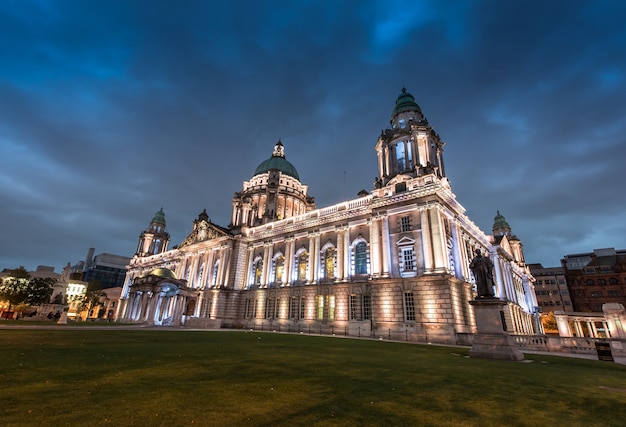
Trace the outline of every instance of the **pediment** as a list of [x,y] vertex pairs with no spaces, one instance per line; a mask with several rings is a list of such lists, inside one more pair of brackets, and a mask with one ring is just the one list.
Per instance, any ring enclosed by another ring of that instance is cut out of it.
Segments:
[[228,237],[231,235],[227,231],[206,220],[199,220],[194,222],[194,229],[183,241],[178,247],[180,248],[192,245],[196,243],[207,241],[224,237]]
[[509,254],[512,255],[513,253],[511,246],[511,245],[507,236],[503,236],[500,242],[499,241],[499,246],[505,251]]
[[388,186],[393,186],[398,183],[405,182],[406,182],[412,179],[413,178],[409,175],[405,174],[399,174],[395,176],[385,185]]
[[408,237],[404,236],[397,242],[397,245],[402,246],[407,245],[411,245],[415,243],[415,240]]

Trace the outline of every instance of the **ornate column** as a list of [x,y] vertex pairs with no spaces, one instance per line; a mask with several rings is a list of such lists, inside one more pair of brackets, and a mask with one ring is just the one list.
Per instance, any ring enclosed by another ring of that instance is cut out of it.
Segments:
[[284,278],[285,276],[284,282],[288,285],[291,283],[292,279],[293,260],[294,256],[295,244],[295,240],[292,236],[286,239],[286,245],[285,250],[286,248],[284,271]]
[[320,250],[321,250],[320,246],[321,236],[319,232],[316,232],[315,235],[314,239],[315,253],[314,252],[315,258],[315,262],[313,265],[314,268],[313,273],[313,282],[317,282],[319,278],[320,266]]
[[222,271],[221,282],[221,286],[228,286],[228,281],[230,269],[230,253],[231,247],[225,245],[222,249],[222,254],[220,263],[220,267]]
[[497,292],[496,296],[502,300],[507,300],[504,285],[504,283],[500,258],[497,253],[497,249],[493,246],[491,249],[491,260],[494,266]]
[[211,287],[213,283],[214,269],[214,252],[215,251],[211,250],[207,252],[206,259],[206,265],[207,270],[205,273],[206,278],[205,283],[205,288],[207,288]]
[[456,219],[450,220],[453,250],[454,270],[455,277],[464,280],[464,265],[462,253],[462,241],[458,226]]
[[380,260],[380,249],[379,226],[379,221],[378,217],[372,217],[369,222],[370,234],[370,249],[371,271],[372,276],[376,277],[380,276],[381,271]]
[[344,260],[344,279],[348,279],[350,276],[350,250],[351,244],[349,231],[349,227],[345,227],[343,230],[344,236],[344,250],[343,254]]
[[447,248],[444,237],[445,235],[441,222],[440,211],[436,208],[429,209],[431,221],[431,233],[434,258],[434,269],[437,271],[449,270],[447,259]]
[[344,259],[343,254],[344,248],[345,242],[344,244],[343,227],[337,227],[335,231],[337,240],[337,250],[336,254],[337,260],[337,266],[338,274],[337,280],[344,280]]
[[[251,245],[249,245],[247,251],[246,262],[246,266],[245,287],[247,288],[251,283],[252,267],[253,255],[254,247]],[[221,266],[221,260],[220,262],[220,268]]]
[[382,277],[389,277],[390,273],[390,248],[389,231],[388,216],[385,214],[382,219],[382,270],[381,268]]
[[308,267],[307,282],[311,282],[314,280],[313,277],[315,261],[315,241],[314,234],[310,233],[308,237],[309,237],[308,257]]
[[270,254],[271,243],[265,243],[264,245],[263,256],[263,266],[261,280],[261,286],[266,286],[268,283],[268,277]]
[[433,252],[431,239],[430,222],[429,217],[428,208],[421,208],[420,211],[421,224],[422,242],[422,249],[424,260],[425,273],[431,273],[433,270],[433,258],[432,254]]

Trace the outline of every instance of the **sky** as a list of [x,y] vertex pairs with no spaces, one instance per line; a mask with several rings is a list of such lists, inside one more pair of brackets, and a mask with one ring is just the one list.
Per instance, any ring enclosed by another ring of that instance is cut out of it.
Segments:
[[626,2],[562,0],[458,1],[437,0],[327,1],[264,0],[194,1],[68,1],[0,1],[0,268],[54,266],[57,270],[84,259],[88,251],[133,256],[139,235],[161,207],[165,212],[171,247],[183,241],[203,208],[215,224],[228,226],[233,196],[281,139],[286,155],[320,208],[354,198],[361,189],[371,191],[378,172],[374,147],[382,129],[387,129],[396,98],[406,86],[443,142],[446,171],[454,193],[468,216],[488,234],[499,210],[524,245],[526,261],[556,267],[564,255],[611,247],[626,249],[626,24]]

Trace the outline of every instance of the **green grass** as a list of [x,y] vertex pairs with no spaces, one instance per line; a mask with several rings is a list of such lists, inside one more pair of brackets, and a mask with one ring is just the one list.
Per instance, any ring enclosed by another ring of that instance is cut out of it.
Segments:
[[157,330],[93,330],[65,328],[61,330],[0,330],[0,423],[4,426],[44,425],[65,426],[282,426],[569,426],[623,426],[626,421],[626,367],[607,362],[544,356],[527,356],[533,363],[511,362],[468,358],[466,349],[362,340],[252,332],[216,332]]

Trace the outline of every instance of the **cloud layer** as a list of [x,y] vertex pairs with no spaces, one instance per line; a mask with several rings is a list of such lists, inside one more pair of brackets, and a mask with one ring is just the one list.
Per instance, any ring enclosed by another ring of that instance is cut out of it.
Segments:
[[226,226],[230,220],[232,195],[270,153],[276,140],[282,139],[287,155],[321,208],[355,196],[360,189],[370,190],[377,168],[374,146],[381,129],[387,128],[396,97],[405,85],[445,142],[446,169],[454,191],[472,220],[488,233],[498,209],[524,243],[527,261],[556,266],[563,255],[605,247],[624,248],[626,202],[621,190],[626,177],[623,161],[626,156],[626,5],[621,2],[443,1],[385,1],[360,2],[224,1],[126,1],[25,1],[0,4],[0,199],[0,268],[61,266],[84,258],[87,249],[130,256],[136,250],[137,238],[157,210],[163,206],[173,244],[181,242],[204,207],[214,222]]

